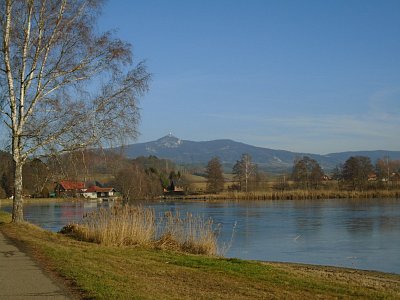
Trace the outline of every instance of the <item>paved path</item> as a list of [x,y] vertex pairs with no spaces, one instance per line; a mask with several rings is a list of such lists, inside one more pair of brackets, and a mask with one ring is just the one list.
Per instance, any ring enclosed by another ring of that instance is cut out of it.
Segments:
[[35,262],[28,256],[8,241],[0,231],[0,299],[71,299],[65,295],[61,288],[54,283],[50,278],[46,276]]

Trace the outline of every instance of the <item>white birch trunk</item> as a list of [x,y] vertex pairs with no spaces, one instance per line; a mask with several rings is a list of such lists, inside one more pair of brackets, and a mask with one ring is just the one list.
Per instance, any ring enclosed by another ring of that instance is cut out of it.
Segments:
[[[24,222],[23,209],[23,180],[22,175],[23,161],[21,158],[19,149],[15,149],[13,152],[14,168],[14,194],[13,205],[12,218],[12,222]],[[18,139],[14,139],[13,143],[13,147],[18,147]]]

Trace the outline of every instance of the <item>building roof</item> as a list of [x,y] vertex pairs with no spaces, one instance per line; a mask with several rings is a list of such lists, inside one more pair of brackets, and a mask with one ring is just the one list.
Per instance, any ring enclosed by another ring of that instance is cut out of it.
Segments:
[[65,189],[63,190],[79,190],[84,189],[85,185],[84,182],[79,181],[75,181],[63,180],[62,182],[61,180],[59,184]]
[[97,192],[108,192],[115,191],[114,188],[110,187],[102,187],[96,186],[92,186],[90,187],[85,191],[86,193]]

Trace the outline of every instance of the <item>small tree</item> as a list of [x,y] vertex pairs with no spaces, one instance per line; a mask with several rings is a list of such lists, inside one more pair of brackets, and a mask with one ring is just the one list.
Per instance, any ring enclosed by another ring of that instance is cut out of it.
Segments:
[[247,192],[249,192],[251,188],[252,183],[256,182],[257,174],[257,165],[252,162],[252,157],[248,154],[243,154],[240,160],[236,162],[236,163],[233,168],[233,171],[234,177],[238,182],[241,190]]
[[322,169],[317,161],[307,156],[303,157],[295,160],[295,161],[292,173],[292,178],[300,187],[308,189],[309,188],[317,188],[321,184],[323,177],[324,173],[323,173]]
[[309,179],[309,172],[307,168],[307,164],[305,160],[303,159],[296,159],[294,163],[293,169],[292,172],[292,176],[291,176],[293,181],[296,182],[297,186],[299,186],[303,188],[307,188],[308,187]]
[[156,177],[154,182],[152,182],[154,177],[151,172],[147,172],[137,163],[132,162],[127,164],[127,166],[118,172],[115,177],[115,186],[121,193],[125,201],[131,201],[137,199],[142,199],[153,196],[152,184],[155,184],[159,195],[161,188],[159,182]]
[[22,168],[28,159],[53,153],[67,152],[89,146],[101,145],[105,142],[119,138],[136,136],[139,117],[137,105],[138,97],[147,91],[149,76],[143,64],[133,66],[130,45],[116,38],[109,32],[97,34],[95,26],[103,1],[99,0],[5,0],[0,2],[0,109],[10,141],[12,157],[14,164],[14,196],[12,220],[16,222],[23,221],[23,181]]
[[215,157],[208,162],[206,169],[207,185],[207,192],[212,193],[217,193],[222,191],[224,187],[224,180],[222,166],[220,162],[219,158]]
[[360,189],[360,190],[364,189],[367,184],[368,180],[368,175],[373,172],[373,167],[371,161],[369,157],[361,156],[353,156],[346,160],[343,166],[343,179],[354,189]]

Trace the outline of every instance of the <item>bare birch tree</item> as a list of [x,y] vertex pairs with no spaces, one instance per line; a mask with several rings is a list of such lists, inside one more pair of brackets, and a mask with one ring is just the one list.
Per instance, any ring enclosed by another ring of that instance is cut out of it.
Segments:
[[240,188],[240,189],[245,191],[247,193],[249,190],[249,185],[250,181],[254,181],[257,175],[257,165],[254,164],[250,155],[248,154],[242,154],[242,156],[240,160],[236,162],[237,163],[233,166],[233,170],[234,178],[239,182]]
[[133,66],[130,44],[115,38],[112,32],[97,33],[95,27],[103,1],[93,0],[0,0],[0,108],[4,123],[10,142],[15,171],[14,182],[13,222],[23,221],[22,168],[28,158],[69,151],[101,144],[120,135],[135,137],[139,118],[137,98],[147,91],[149,76],[143,63]]

